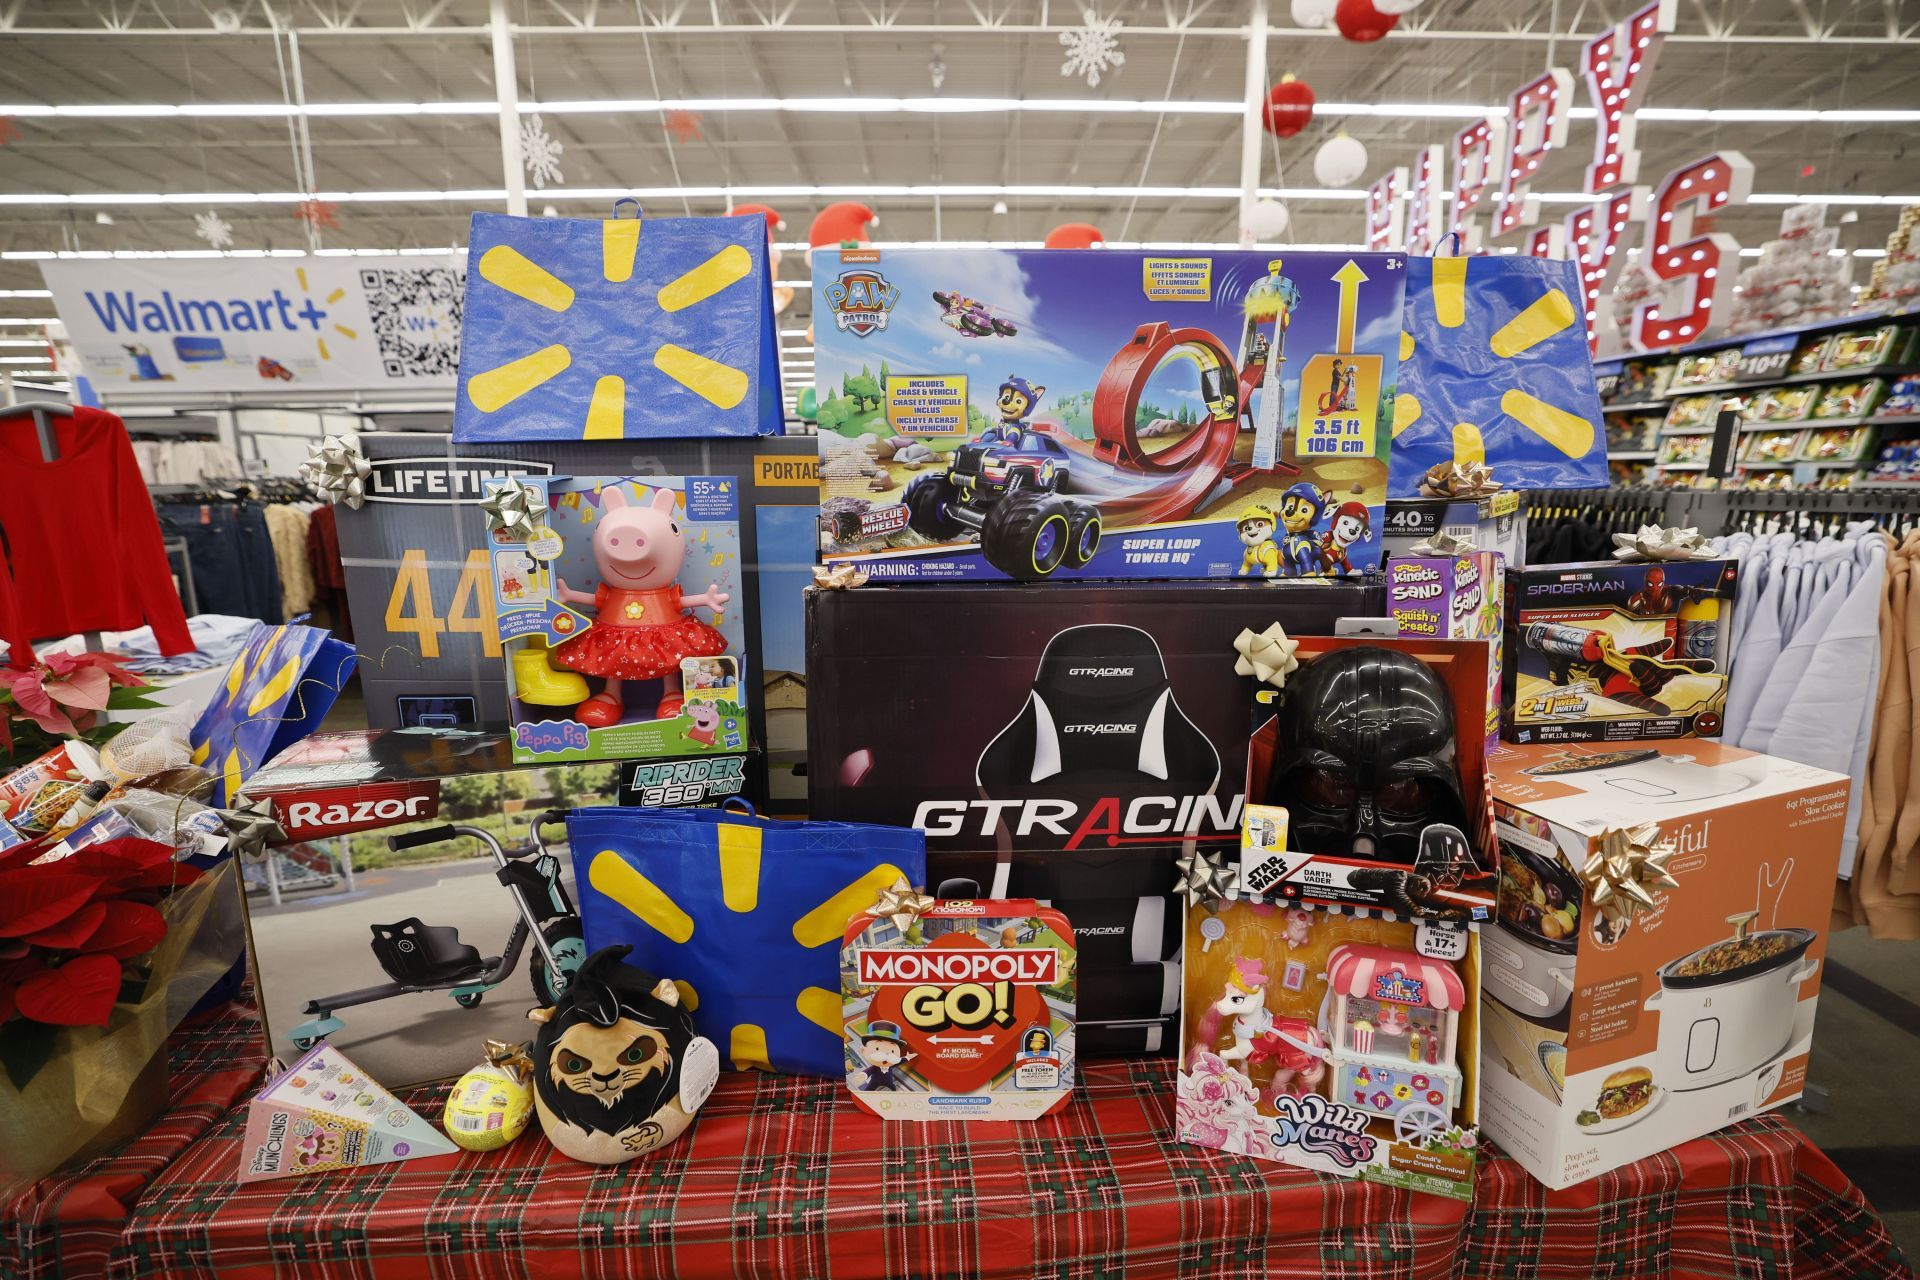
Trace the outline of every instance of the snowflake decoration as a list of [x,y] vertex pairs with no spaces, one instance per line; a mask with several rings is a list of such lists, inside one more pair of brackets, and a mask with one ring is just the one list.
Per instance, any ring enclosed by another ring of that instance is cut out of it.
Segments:
[[1062,75],[1084,75],[1090,87],[1098,87],[1103,72],[1121,66],[1126,59],[1119,47],[1118,35],[1123,26],[1121,18],[1102,19],[1094,10],[1085,9],[1082,26],[1060,33],[1059,40],[1068,52],[1060,70]]
[[564,145],[546,133],[540,114],[534,113],[523,118],[520,128],[523,168],[536,189],[543,189],[550,184],[558,185],[564,180],[558,159],[564,154]]
[[665,124],[668,131],[678,143],[689,143],[700,140],[703,136],[702,129],[702,116],[698,113],[682,109],[669,110],[665,115]]
[[326,228],[338,229],[339,225],[336,215],[337,203],[321,200],[314,195],[300,203],[295,208],[295,215],[315,230]]
[[233,242],[232,227],[215,211],[211,210],[194,215],[196,235],[218,251],[229,248]]

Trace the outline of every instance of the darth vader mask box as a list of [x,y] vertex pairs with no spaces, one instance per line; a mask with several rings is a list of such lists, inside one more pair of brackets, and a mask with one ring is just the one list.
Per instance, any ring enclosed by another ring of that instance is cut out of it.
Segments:
[[1241,881],[1247,890],[1286,904],[1376,906],[1407,917],[1457,921],[1483,920],[1492,912],[1495,868],[1486,797],[1486,760],[1495,740],[1487,731],[1489,645],[1483,641],[1302,637],[1283,690],[1261,685],[1255,694],[1256,722],[1249,748]]
[[1057,907],[1073,921],[1079,946],[1078,1039],[1083,1057],[1171,1050],[1180,993],[1180,920],[1171,903],[1175,858],[1199,846],[1230,852],[1238,844],[1249,720],[1246,681],[1233,672],[1233,642],[1240,632],[1279,623],[1291,633],[1331,632],[1340,617],[1379,615],[1380,588],[1363,583],[1094,584],[1044,588],[1005,584],[862,588],[808,593],[810,813],[817,818],[917,826],[927,834],[929,890],[943,897],[1035,898]]

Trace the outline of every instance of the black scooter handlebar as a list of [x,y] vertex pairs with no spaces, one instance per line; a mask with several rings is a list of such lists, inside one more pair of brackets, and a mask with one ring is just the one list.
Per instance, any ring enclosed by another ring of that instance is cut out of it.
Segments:
[[452,825],[438,825],[387,838],[387,843],[390,851],[398,851],[458,838],[458,833]]

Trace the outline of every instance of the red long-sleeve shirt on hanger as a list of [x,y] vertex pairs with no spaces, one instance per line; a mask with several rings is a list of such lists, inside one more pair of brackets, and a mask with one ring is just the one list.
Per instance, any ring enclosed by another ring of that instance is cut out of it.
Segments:
[[161,654],[187,653],[194,649],[150,497],[145,488],[123,422],[113,414],[76,405],[69,416],[51,418],[58,456],[45,460],[31,414],[0,415],[0,569],[11,570],[13,596],[0,593],[0,636],[46,639],[84,631],[127,630],[150,624]]

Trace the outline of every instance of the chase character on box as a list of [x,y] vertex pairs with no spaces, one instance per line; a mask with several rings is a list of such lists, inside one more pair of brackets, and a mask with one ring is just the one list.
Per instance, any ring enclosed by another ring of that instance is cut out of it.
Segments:
[[1237,534],[1246,548],[1238,576],[1275,577],[1280,571],[1280,548],[1272,541],[1277,522],[1273,512],[1262,504],[1246,508],[1236,523]]
[[1046,386],[1033,387],[1024,378],[1011,374],[1007,381],[1000,385],[996,406],[1000,414],[1000,427],[1007,432],[1026,428],[1031,413],[1045,393]]
[[704,606],[717,614],[732,598],[712,583],[701,595],[683,596],[676,580],[685,557],[685,540],[676,513],[677,496],[672,489],[658,489],[648,507],[631,506],[622,490],[611,486],[602,491],[602,512],[591,539],[601,584],[591,593],[572,590],[562,578],[557,583],[559,597],[567,603],[594,606],[595,624],[560,644],[552,653],[556,663],[583,675],[604,677],[603,690],[575,707],[574,718],[594,729],[619,724],[625,712],[623,681],[661,679],[663,692],[654,718],[671,720],[683,709],[679,663],[683,658],[716,656],[728,648],[723,634],[685,610],[687,606]]
[[1283,496],[1279,519],[1286,532],[1282,554],[1288,576],[1314,575],[1321,571],[1321,545],[1314,535],[1315,526],[1320,522],[1331,502],[1330,495],[1311,482],[1302,481],[1291,486]]
[[864,1079],[857,1087],[864,1091],[894,1091],[903,1087],[897,1072],[902,1063],[918,1056],[906,1050],[899,1026],[891,1021],[877,1020],[869,1023],[867,1032],[860,1037],[857,1054],[865,1066]]
[[1330,529],[1321,537],[1320,562],[1327,573],[1350,574],[1357,571],[1348,555],[1349,550],[1366,539],[1370,533],[1371,518],[1369,510],[1364,504],[1349,501],[1339,505]]

